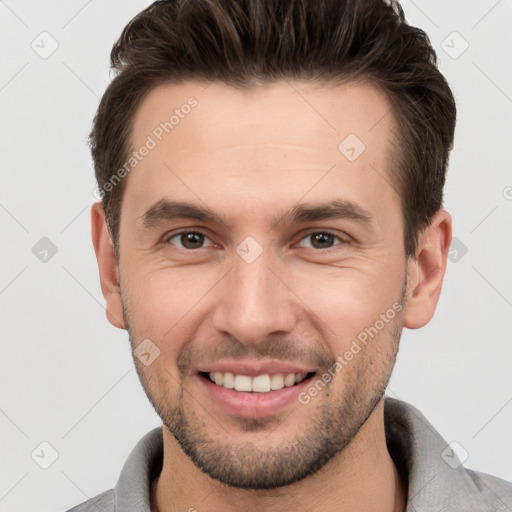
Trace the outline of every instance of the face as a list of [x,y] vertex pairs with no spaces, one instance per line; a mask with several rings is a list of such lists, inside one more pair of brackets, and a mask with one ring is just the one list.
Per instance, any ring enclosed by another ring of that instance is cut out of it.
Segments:
[[[381,400],[393,367],[403,323],[406,265],[400,199],[392,185],[393,120],[387,98],[370,84],[354,84],[332,87],[298,83],[277,82],[241,91],[219,83],[190,83],[155,88],[141,105],[134,120],[133,149],[153,145],[127,177],[120,223],[120,286],[124,317],[134,351],[144,340],[149,364],[133,357],[145,392],[166,426],[197,467],[214,478],[232,486],[261,489],[289,484],[319,470],[347,446]],[[177,111],[171,127],[163,124]]]

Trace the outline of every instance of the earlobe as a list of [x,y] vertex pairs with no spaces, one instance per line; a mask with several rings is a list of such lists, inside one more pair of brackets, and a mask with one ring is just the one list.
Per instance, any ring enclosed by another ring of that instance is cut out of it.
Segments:
[[407,274],[408,281],[407,294],[407,300],[404,318],[404,326],[411,329],[420,328],[427,324],[433,316],[439,299],[446,269],[448,252],[452,236],[452,220],[450,214],[444,210],[440,210],[434,217],[431,223],[419,236],[418,247],[414,258],[409,258]]
[[107,318],[112,325],[121,329],[126,329],[118,282],[118,270],[112,243],[109,235],[108,228],[103,207],[100,202],[95,202],[91,209],[91,231],[93,244],[97,259],[102,293],[106,301],[106,314]]

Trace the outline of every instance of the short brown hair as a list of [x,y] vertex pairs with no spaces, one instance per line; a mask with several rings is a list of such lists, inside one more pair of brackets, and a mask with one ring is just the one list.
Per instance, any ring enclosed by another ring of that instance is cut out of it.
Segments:
[[111,67],[117,74],[104,93],[96,114],[89,140],[98,184],[115,252],[118,258],[120,212],[125,180],[113,187],[104,188],[111,177],[128,159],[131,151],[131,128],[135,112],[147,94],[158,85],[193,80],[219,81],[238,87],[248,87],[256,81],[265,82],[289,78],[323,82],[370,81],[386,94],[391,103],[398,132],[394,157],[396,171],[390,173],[393,184],[401,195],[406,256],[415,255],[419,232],[429,224],[434,214],[442,207],[444,182],[455,129],[456,107],[453,95],[444,77],[437,68],[437,57],[425,32],[407,24],[399,2],[377,0],[159,0],[135,16],[124,29],[111,51]]

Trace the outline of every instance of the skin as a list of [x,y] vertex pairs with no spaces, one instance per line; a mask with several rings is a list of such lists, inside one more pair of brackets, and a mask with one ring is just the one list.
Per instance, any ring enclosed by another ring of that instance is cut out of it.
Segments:
[[[152,492],[152,509],[164,512],[194,508],[199,511],[238,510],[362,510],[404,511],[408,492],[386,447],[383,394],[394,365],[402,328],[420,328],[432,319],[440,294],[451,236],[451,216],[441,209],[420,236],[415,257],[405,258],[400,198],[393,185],[390,155],[394,147],[394,120],[387,97],[370,84],[356,83],[334,86],[282,81],[241,90],[218,83],[191,82],[156,87],[139,107],[133,123],[132,147],[139,148],[156,127],[193,95],[199,103],[136,167],[126,179],[120,226],[120,259],[117,265],[100,202],[92,207],[92,233],[109,322],[129,331],[132,348],[149,338],[161,353],[148,367],[134,359],[144,389],[164,424],[164,465]],[[279,360],[300,364],[322,375],[366,328],[396,304],[403,308],[307,405],[295,400],[274,415],[248,418],[230,414],[213,402],[198,381],[197,366],[223,360]],[[299,204],[324,204],[336,198],[351,201],[369,213],[371,224],[344,218],[289,223],[284,214]],[[142,215],[162,198],[191,202],[223,216],[221,224],[173,217],[145,230]],[[349,133],[355,133],[367,147],[355,161],[349,161],[337,148]],[[249,264],[237,252],[238,245],[251,235],[263,251]],[[186,248],[177,233],[181,228],[205,233],[204,246]],[[313,245],[311,234],[326,231],[334,235],[320,247]],[[284,222],[272,222],[276,215]]]

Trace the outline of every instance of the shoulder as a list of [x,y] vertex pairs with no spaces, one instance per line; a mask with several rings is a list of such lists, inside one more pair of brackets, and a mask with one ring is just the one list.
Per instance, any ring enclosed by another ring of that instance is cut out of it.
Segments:
[[477,488],[482,498],[490,506],[492,506],[491,510],[510,510],[512,507],[512,483],[492,475],[475,471],[466,468],[466,472]]
[[114,512],[114,488],[104,492],[68,510],[67,512]]
[[157,427],[146,434],[135,446],[125,462],[115,487],[100,494],[74,507],[66,512],[110,512],[132,510],[150,510],[150,504],[148,491],[154,478],[160,473],[163,462],[163,440],[162,427]]
[[427,420],[418,409],[408,403],[387,397],[385,403],[385,416],[386,438],[389,451],[398,468],[408,477],[408,510],[439,510],[482,512],[512,512],[512,484],[495,476],[469,469],[463,465],[452,448]]

